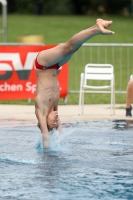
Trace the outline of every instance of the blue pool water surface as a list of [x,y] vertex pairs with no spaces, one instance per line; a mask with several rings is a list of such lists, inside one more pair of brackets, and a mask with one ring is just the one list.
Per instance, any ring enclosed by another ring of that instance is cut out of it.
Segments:
[[60,136],[56,131],[50,135],[51,139],[51,144],[49,149],[43,150],[41,146],[41,135],[39,130],[36,126],[31,124],[27,125],[1,126],[0,129],[0,199],[5,200],[11,199],[16,200],[79,200],[96,200],[100,199],[105,200],[124,200],[133,199],[133,121],[116,120],[116,121],[105,120],[103,121],[93,121],[83,122],[63,123],[63,134]]

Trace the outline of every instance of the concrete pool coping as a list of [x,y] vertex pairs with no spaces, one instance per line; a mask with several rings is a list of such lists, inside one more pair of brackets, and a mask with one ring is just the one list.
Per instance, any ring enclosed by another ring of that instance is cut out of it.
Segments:
[[[110,113],[110,104],[93,104],[91,105],[85,105],[84,108],[84,114],[82,115],[78,115],[78,105],[59,105],[59,108],[58,108],[61,121],[64,122],[78,121],[97,120],[101,120],[105,119],[109,120],[113,120],[117,119],[122,120],[133,120],[133,117],[126,117],[125,114],[125,104],[116,104],[115,107],[115,115],[111,116]],[[6,105],[0,104],[0,125],[6,125],[19,123],[27,124],[31,123],[36,124],[37,122],[37,120],[34,113],[34,105]]]

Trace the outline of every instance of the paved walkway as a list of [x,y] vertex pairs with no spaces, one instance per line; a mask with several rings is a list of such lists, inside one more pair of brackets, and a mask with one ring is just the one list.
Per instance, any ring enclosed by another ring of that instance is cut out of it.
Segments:
[[[125,105],[123,104],[116,104],[115,109],[115,115],[111,116],[110,115],[110,105],[106,104],[94,105],[95,104],[91,105],[85,105],[84,108],[84,114],[82,115],[78,115],[78,105],[60,105],[59,108],[59,112],[60,118],[62,122],[81,121],[93,120],[110,119],[128,119],[133,120],[133,117],[125,117]],[[17,124],[28,123],[26,124],[33,123],[37,123],[37,120],[34,113],[34,105],[29,105],[31,106],[25,105],[0,105],[0,125],[5,125],[14,124],[19,123]]]

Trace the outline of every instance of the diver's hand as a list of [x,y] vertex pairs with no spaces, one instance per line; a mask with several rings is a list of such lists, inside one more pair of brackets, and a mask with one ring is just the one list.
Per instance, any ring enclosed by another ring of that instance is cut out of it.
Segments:
[[43,134],[45,133],[42,133],[42,138],[43,148],[49,148],[50,144],[50,140],[49,135],[48,133]]

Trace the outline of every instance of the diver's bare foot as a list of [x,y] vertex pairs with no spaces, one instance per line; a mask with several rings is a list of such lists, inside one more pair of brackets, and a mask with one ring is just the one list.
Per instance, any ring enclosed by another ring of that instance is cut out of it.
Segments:
[[114,34],[114,32],[110,30],[107,30],[107,28],[113,23],[110,19],[110,21],[99,19],[96,20],[96,26],[97,24],[99,34],[105,34],[109,35]]

